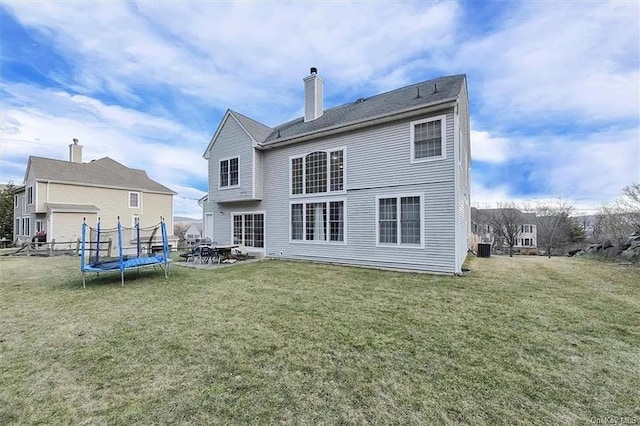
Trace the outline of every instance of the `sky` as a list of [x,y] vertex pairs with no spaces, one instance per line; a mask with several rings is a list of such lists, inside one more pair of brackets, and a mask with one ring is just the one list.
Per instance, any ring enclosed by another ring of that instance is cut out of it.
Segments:
[[74,137],[84,146],[83,161],[108,156],[128,166],[146,170],[150,177],[176,191],[174,214],[200,218],[197,200],[207,192],[207,163],[202,156],[226,109],[233,109],[271,127],[303,115],[303,80],[313,65],[324,82],[324,107],[328,108],[440,76],[466,73],[470,100],[472,159],[472,206],[489,207],[500,201],[530,202],[560,198],[573,202],[578,212],[588,212],[620,195],[624,186],[640,180],[640,2],[632,1],[494,1],[390,2],[236,2],[0,1],[0,183],[22,183],[29,154],[65,160]]

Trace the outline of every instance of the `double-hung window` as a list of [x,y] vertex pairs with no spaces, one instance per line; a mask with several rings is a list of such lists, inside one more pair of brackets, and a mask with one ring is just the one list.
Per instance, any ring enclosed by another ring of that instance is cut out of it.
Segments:
[[220,170],[219,183],[220,188],[224,188],[236,186],[239,184],[239,158],[235,158],[227,159],[220,161]]
[[424,226],[422,200],[422,195],[402,195],[400,196],[383,196],[377,197],[377,245],[423,246],[423,242],[422,238]]
[[416,121],[410,123],[411,162],[415,162],[428,161],[436,159],[445,158],[445,140],[446,118],[445,114],[440,116],[432,117]]
[[344,192],[345,154],[344,148],[339,149],[322,151],[315,151],[302,156],[291,158],[290,169],[291,195],[320,194]]
[[23,217],[22,220],[22,235],[25,236],[29,236],[30,234],[31,229],[30,228],[30,217]]
[[136,209],[140,208],[140,193],[138,192],[129,192],[129,197],[128,202],[129,208],[136,208]]
[[27,203],[28,205],[32,205],[34,202],[34,188],[33,186],[29,186],[27,189]]
[[345,239],[345,222],[344,218],[345,210],[345,204],[344,200],[336,200],[334,201],[306,202],[292,203],[290,215],[290,236],[292,241],[306,241],[321,242],[344,243]]

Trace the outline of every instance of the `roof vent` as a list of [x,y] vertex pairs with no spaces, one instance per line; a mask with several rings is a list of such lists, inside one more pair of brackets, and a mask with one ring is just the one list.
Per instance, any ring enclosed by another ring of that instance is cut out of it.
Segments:
[[415,98],[414,99],[422,98],[421,97],[420,92],[420,88],[418,85],[417,90],[417,94]]
[[438,93],[437,86],[438,85],[434,83],[434,89],[433,93]]
[[365,101],[367,99],[365,98],[358,98],[355,103],[358,104],[356,103],[361,103]]
[[310,74],[317,74],[317,68],[315,67],[311,67],[310,70]]

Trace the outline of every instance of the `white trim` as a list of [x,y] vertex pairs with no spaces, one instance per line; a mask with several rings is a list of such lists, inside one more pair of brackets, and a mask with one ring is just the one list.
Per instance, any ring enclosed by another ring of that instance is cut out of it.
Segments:
[[[238,156],[226,157],[218,159],[217,177],[218,183],[218,190],[226,190],[239,188],[241,183],[240,174],[240,155],[236,155]],[[228,174],[229,184],[231,180],[230,175],[231,171],[230,166],[230,160],[237,159],[238,161],[238,183],[235,185],[229,185],[222,187],[221,185],[220,172],[221,168],[220,167],[220,163],[224,161],[228,161],[228,169],[227,176]]]
[[[425,244],[425,240],[424,236],[425,232],[425,215],[424,213],[425,193],[391,193],[389,194],[376,195],[375,216],[375,229],[376,247],[399,248],[424,248]],[[413,244],[401,243],[401,228],[400,224],[401,212],[401,201],[400,199],[406,197],[419,197],[420,201],[420,244]],[[397,243],[380,243],[379,228],[379,199],[388,199],[394,197],[397,201],[396,210],[397,208]]]
[[[330,245],[345,246],[347,245],[347,197],[337,197],[325,194],[325,197],[319,198],[315,197],[302,199],[300,198],[290,199],[288,213],[288,229],[289,243],[298,244]],[[331,202],[343,202],[343,241],[332,241],[328,239],[324,241],[316,240],[306,240],[306,204],[311,203],[327,203],[327,220],[326,224],[327,230],[327,236],[329,236],[330,208],[328,204]],[[291,222],[292,221],[291,208],[293,204],[303,204],[303,210],[302,214],[303,218],[303,229],[302,240],[293,240]]]
[[[446,159],[446,114],[441,114],[443,115],[434,116],[410,122],[410,163],[428,162]],[[416,159],[415,156],[415,125],[422,124],[429,122],[438,121],[436,120],[441,120],[441,156],[428,157]]]
[[255,199],[256,197],[256,149],[252,147],[252,198]]
[[[459,136],[459,105],[457,102],[454,111],[454,118],[453,122],[454,132],[454,154],[453,158],[454,166],[454,204],[455,208],[454,235],[454,267],[457,273],[459,272],[464,259],[461,259],[461,252],[460,254],[461,244],[460,239],[462,238],[461,233],[460,203],[461,193],[461,175],[462,171],[460,162],[459,161],[461,149],[459,145],[460,141]],[[457,170],[454,163],[458,161],[459,168]]]
[[19,206],[19,198],[18,194],[14,194],[14,209],[17,209]]
[[[29,185],[25,190],[25,196],[26,204],[29,205],[34,205],[35,201],[35,190],[34,185]],[[29,202],[29,190],[31,190],[31,202]]]
[[[205,211],[203,221],[204,219],[203,226],[203,237],[205,237],[210,238],[213,242],[214,232],[214,213],[212,212],[206,212]],[[207,216],[211,216],[211,227],[212,228],[208,229],[209,228],[207,220]],[[209,231],[209,234],[207,234],[207,231]]]
[[[128,191],[128,208],[141,210],[142,206],[142,193],[137,191]],[[137,194],[138,196],[137,202],[138,200],[137,206],[132,206],[131,201],[131,194]]]
[[[259,211],[234,211],[230,212],[230,241],[233,245],[234,237],[234,216],[237,215],[241,216],[248,215],[263,214],[263,247],[246,246],[244,247],[250,248],[254,251],[265,252],[266,246],[266,218],[267,216],[266,211],[261,210]],[[242,224],[243,228],[243,243],[244,241],[244,219]]]
[[137,236],[135,226],[135,222],[136,218],[138,219],[138,223],[140,223],[140,215],[137,213],[132,213],[131,220],[131,225],[132,231],[131,240],[134,241],[135,241]]
[[[346,194],[347,182],[347,146],[338,147],[329,149],[320,149],[307,152],[303,154],[289,156],[288,165],[288,173],[289,177],[288,192],[290,198],[299,198],[316,197],[336,195]],[[310,154],[316,152],[325,152],[327,155],[327,191],[319,193],[306,193],[306,189],[305,185],[306,179],[306,164],[305,157]],[[342,151],[343,159],[343,190],[331,191],[331,153],[338,151]],[[302,188],[303,192],[300,194],[292,194],[292,159],[302,158]]]

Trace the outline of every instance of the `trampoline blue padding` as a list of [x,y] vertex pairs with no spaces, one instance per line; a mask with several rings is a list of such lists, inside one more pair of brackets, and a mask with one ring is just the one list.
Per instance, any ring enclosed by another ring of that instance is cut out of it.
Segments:
[[[122,267],[125,269],[160,264],[165,264],[165,259],[164,255],[155,255],[157,256],[134,258],[121,261],[117,260],[101,262],[94,264],[89,264],[84,266],[84,271],[95,272],[118,270]],[[171,258],[166,258],[166,263],[171,262]]]

